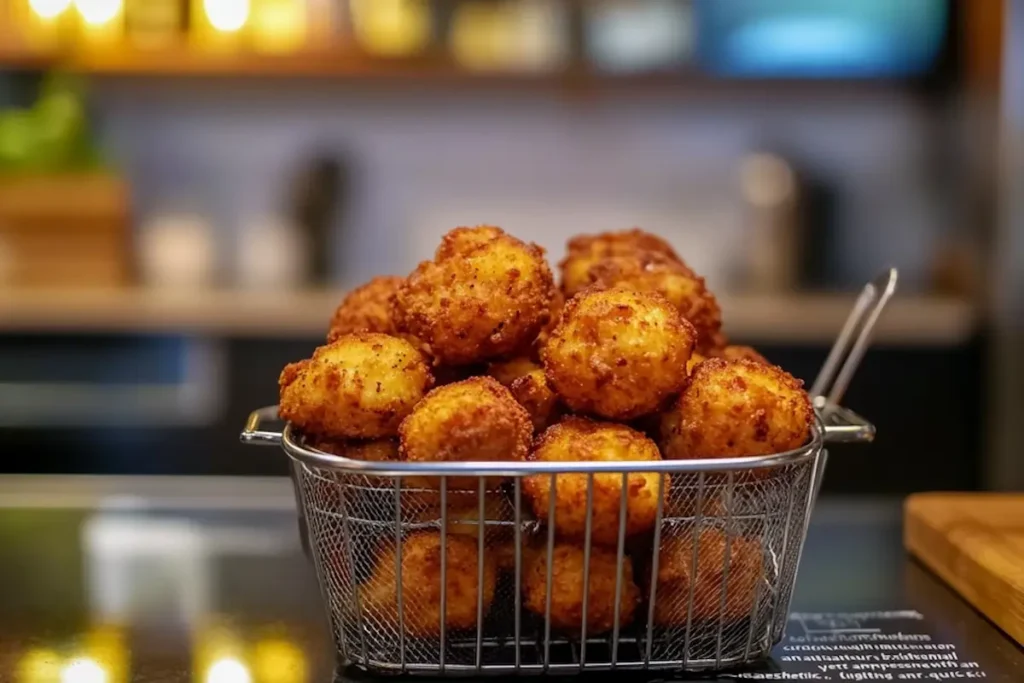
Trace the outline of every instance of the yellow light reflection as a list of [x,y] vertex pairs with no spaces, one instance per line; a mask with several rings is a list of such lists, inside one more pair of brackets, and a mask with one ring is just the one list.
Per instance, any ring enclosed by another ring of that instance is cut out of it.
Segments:
[[238,31],[244,27],[249,18],[250,10],[250,0],[204,0],[204,11],[211,26],[219,31],[230,33]]
[[123,629],[113,624],[101,624],[93,627],[85,634],[83,645],[82,656],[99,664],[106,673],[106,683],[127,683],[129,672],[129,651],[125,639]]
[[75,5],[83,21],[90,26],[101,26],[114,20],[120,13],[122,8],[123,0],[75,0]]
[[83,657],[73,659],[62,668],[60,674],[60,683],[107,683],[108,679],[107,672],[99,663],[92,659]]
[[66,11],[71,6],[71,0],[29,0],[29,6],[33,12],[43,19],[50,20],[54,19]]
[[226,657],[215,661],[208,670],[205,679],[205,683],[251,683],[252,679],[251,675],[247,667],[240,660],[230,657]]
[[26,651],[18,661],[15,671],[15,680],[19,683],[53,683],[61,678],[62,659],[55,651],[41,648],[35,648]]
[[266,639],[258,642],[253,649],[252,662],[257,683],[307,683],[309,677],[307,659],[302,649],[287,640],[279,639]]

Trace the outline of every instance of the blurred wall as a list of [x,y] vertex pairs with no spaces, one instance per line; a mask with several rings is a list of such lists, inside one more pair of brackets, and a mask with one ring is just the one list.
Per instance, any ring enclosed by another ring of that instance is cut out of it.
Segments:
[[670,236],[685,256],[715,284],[723,278],[742,232],[736,172],[740,156],[766,143],[793,155],[839,190],[837,238],[846,255],[836,279],[855,287],[887,265],[898,265],[907,290],[923,285],[935,237],[954,221],[951,195],[933,176],[937,110],[912,94],[893,90],[817,92],[810,85],[789,93],[766,88],[752,92],[670,94],[622,92],[612,99],[578,99],[526,91],[445,92],[442,86],[388,85],[369,88],[322,81],[170,81],[110,80],[97,84],[97,107],[104,139],[131,175],[140,215],[167,208],[197,209],[214,216],[227,249],[236,233],[255,216],[282,208],[288,179],[305,155],[323,149],[348,154],[355,170],[355,197],[335,253],[339,282],[351,283],[384,272],[404,273],[431,252],[439,234],[454,225],[493,222],[544,245],[558,258],[566,237],[578,232],[639,225]]

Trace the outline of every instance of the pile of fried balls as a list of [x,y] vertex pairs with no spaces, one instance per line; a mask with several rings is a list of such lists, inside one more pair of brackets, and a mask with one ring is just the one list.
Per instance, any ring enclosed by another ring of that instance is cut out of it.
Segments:
[[[406,277],[377,277],[346,295],[332,318],[326,343],[308,359],[287,365],[280,375],[280,413],[315,449],[349,458],[382,461],[646,461],[756,456],[790,451],[808,444],[815,415],[801,382],[748,347],[728,345],[717,299],[663,238],[637,229],[571,238],[557,284],[542,249],[493,226],[458,227],[445,235],[435,254]],[[551,558],[545,542],[525,542],[518,562],[524,607],[543,618],[550,599],[550,626],[570,637],[581,632],[585,591],[587,636],[600,634],[632,623],[656,579],[654,619],[659,626],[677,626],[691,620],[738,620],[750,615],[758,581],[764,581],[763,551],[757,538],[732,538],[710,526],[697,534],[663,534],[657,576],[643,582],[639,557],[616,562],[622,509],[628,547],[653,533],[659,496],[670,496],[672,475],[596,473],[588,496],[588,474],[539,475],[522,478],[521,490],[534,524],[556,533]],[[400,568],[393,539],[379,547],[371,577],[359,586],[363,608],[397,624],[396,584],[400,581],[405,596],[401,621],[410,637],[436,637],[442,621],[448,631],[477,628],[479,596],[490,611],[502,572],[518,570],[506,539],[488,540],[479,574],[478,476],[447,476],[447,533],[423,528],[403,535]],[[408,477],[403,483],[420,519],[437,519],[439,479]],[[489,477],[485,516],[509,519],[507,482]],[[586,533],[590,532],[589,572],[584,572]],[[730,553],[728,577],[723,579],[723,555]],[[439,585],[441,564],[446,564],[446,586]],[[621,581],[617,611],[615,581]],[[448,592],[443,616],[441,590]]]

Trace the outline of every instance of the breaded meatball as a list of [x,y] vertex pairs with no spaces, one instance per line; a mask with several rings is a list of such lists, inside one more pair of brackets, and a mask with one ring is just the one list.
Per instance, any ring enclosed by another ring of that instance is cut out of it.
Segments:
[[660,237],[639,229],[635,228],[625,231],[601,233],[594,235],[580,235],[573,238],[567,243],[567,255],[558,265],[561,270],[562,280],[562,289],[566,297],[570,297],[590,285],[589,272],[591,267],[605,257],[634,253],[643,251],[660,253],[676,261],[681,261],[670,245]]
[[541,368],[542,366],[526,356],[518,356],[507,360],[490,363],[488,367],[487,374],[494,378],[504,386],[509,387],[513,381],[528,374],[533,371]]
[[[615,624],[615,585],[617,576],[621,576],[621,588],[619,604],[619,626],[625,626],[632,621],[641,594],[633,578],[632,564],[627,556],[619,573],[615,552],[595,546],[591,548],[587,593],[587,636],[598,635],[611,631]],[[584,548],[566,543],[555,543],[552,554],[552,586],[550,614],[552,628],[571,636],[579,636],[583,622],[584,568]],[[547,605],[547,549],[541,549],[530,556],[524,564],[522,580],[523,602],[527,609],[543,619]]]
[[[488,612],[494,597],[496,581],[496,569],[493,560],[485,556],[482,587],[478,581],[478,550],[476,541],[464,536],[448,534],[443,551],[440,534],[434,530],[412,533],[402,542],[401,573],[404,624],[406,633],[415,637],[435,637],[440,631],[442,588],[440,578],[442,562],[446,565],[446,601],[444,618],[447,630],[475,628],[477,623],[477,597],[482,593],[484,615]],[[396,553],[394,543],[387,543],[382,548],[371,577],[361,588],[362,609],[370,618],[397,628],[398,624]]]
[[535,431],[540,432],[557,420],[562,412],[559,399],[550,384],[543,369],[538,368],[514,380],[509,387],[510,391],[517,402],[527,410],[531,417]]
[[477,247],[505,234],[500,227],[489,225],[481,225],[473,227],[458,227],[446,233],[436,251],[434,260],[439,262],[449,258],[463,256]]
[[[723,619],[730,623],[752,615],[758,583],[762,580],[762,556],[760,544],[755,540],[735,534],[728,546],[729,565],[727,579],[725,575],[726,536],[721,530],[710,528],[698,533],[696,573],[693,564],[694,539],[691,531],[680,529],[677,535],[662,540],[659,560],[654,615],[655,623],[662,626],[685,626],[687,622],[690,589],[692,585],[693,597],[691,621],[705,621]],[[724,609],[722,603],[722,590],[727,587]]]
[[801,447],[808,441],[814,416],[811,400],[802,388],[802,383],[778,367],[749,360],[732,361],[718,358],[711,358],[698,365],[677,402],[664,416],[662,428],[662,451],[666,458],[682,459],[755,456],[786,452]]
[[[424,462],[449,461],[514,461],[526,459],[532,435],[532,424],[529,414],[515,400],[508,390],[491,377],[477,377],[441,387],[430,392],[401,424],[399,431],[401,455],[405,460]],[[457,477],[448,478],[449,488],[476,490],[479,479],[473,476]],[[501,478],[489,477],[489,486],[500,482]]]
[[337,438],[374,438],[394,436],[401,422],[432,385],[433,379],[422,354],[406,341],[385,334],[359,333],[343,336],[331,344],[317,348],[311,358],[287,365],[279,377],[280,398],[279,415],[306,433]]
[[657,410],[667,398],[681,390],[686,380],[687,363],[693,351],[696,335],[694,327],[680,315],[679,311],[661,296],[622,288],[604,290],[586,290],[567,302],[562,318],[541,354],[546,374],[556,391],[570,409],[618,420],[628,420]]
[[[448,491],[447,498],[447,533],[477,538],[480,531],[479,496],[477,492]],[[499,489],[484,492],[484,530],[485,540],[489,543],[509,538],[513,533],[514,511],[504,492]],[[440,526],[442,519],[440,501],[422,510],[414,517],[414,521],[435,523]]]
[[771,365],[770,361],[752,347],[739,345],[729,345],[715,350],[711,355],[729,360],[738,360],[745,359],[765,364]]
[[405,330],[428,343],[432,353],[440,364],[464,365],[508,355],[529,345],[549,318],[554,288],[553,277],[540,248],[501,232],[486,239],[466,239],[473,244],[453,257],[424,262],[411,274],[392,301],[396,322]]
[[658,252],[640,251],[635,253],[615,255],[603,258],[592,266],[589,272],[590,282],[602,287],[623,286],[637,291],[661,294],[693,325],[697,332],[697,349],[704,353],[713,348],[722,324],[721,310],[715,297],[706,287],[704,279],[674,258]]
[[[538,439],[529,459],[546,462],[655,461],[662,460],[656,444],[642,434],[624,425],[600,422],[578,417],[567,417],[561,422],[550,427]],[[566,474],[556,476],[555,529],[560,538],[583,540],[586,532],[588,474]],[[623,477],[618,473],[599,473],[594,475],[593,510],[591,536],[593,543],[613,546],[617,545]],[[626,535],[630,536],[646,532],[653,527],[656,517],[659,475],[655,473],[629,473],[626,513]],[[523,489],[530,501],[535,516],[544,521],[548,519],[551,491],[551,476],[544,473],[523,478]],[[666,474],[665,489],[669,490],[670,480]]]
[[398,290],[405,278],[395,276],[383,276],[374,278],[367,283],[353,290],[346,296],[333,314],[327,337],[327,342],[332,342],[344,335],[361,332],[381,333],[394,335],[398,331],[392,318],[389,300]]

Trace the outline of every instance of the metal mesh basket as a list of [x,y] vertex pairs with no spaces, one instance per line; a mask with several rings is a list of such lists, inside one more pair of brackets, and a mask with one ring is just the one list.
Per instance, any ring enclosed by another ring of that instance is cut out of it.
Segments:
[[[874,427],[836,403],[866,347],[869,331],[895,284],[894,273],[887,285],[869,284],[814,386],[818,415],[809,443],[796,451],[763,457],[651,462],[486,462],[428,463],[355,461],[313,450],[287,425],[281,432],[261,431],[260,422],[276,417],[276,406],[253,412],[241,438],[248,443],[278,443],[291,458],[303,532],[318,577],[340,659],[379,673],[465,674],[558,673],[616,669],[705,670],[732,666],[763,659],[782,636],[808,523],[827,459],[826,442],[871,440]],[[523,485],[530,478],[547,479],[552,491],[571,489],[584,514],[585,533],[570,543],[555,536],[556,501],[552,494],[547,511],[528,506]],[[657,492],[652,532],[628,536],[629,491],[652,481]]]

